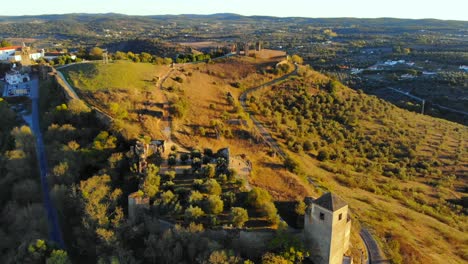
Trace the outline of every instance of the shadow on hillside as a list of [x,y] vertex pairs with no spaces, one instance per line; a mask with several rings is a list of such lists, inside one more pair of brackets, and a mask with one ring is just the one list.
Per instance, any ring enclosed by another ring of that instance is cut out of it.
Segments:
[[275,205],[278,210],[278,212],[282,219],[291,227],[297,229],[302,229],[303,227],[303,216],[299,216],[295,211],[296,203],[295,201],[277,201],[276,200]]

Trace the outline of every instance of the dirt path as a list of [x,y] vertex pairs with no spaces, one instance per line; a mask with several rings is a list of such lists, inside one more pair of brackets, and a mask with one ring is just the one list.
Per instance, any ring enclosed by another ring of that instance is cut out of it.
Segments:
[[[277,141],[273,138],[266,128],[252,115],[249,115],[265,143],[277,154],[283,159],[286,159],[286,154],[281,148]],[[295,69],[290,73],[278,78],[258,86],[247,89],[240,95],[239,100],[241,103],[241,105],[245,112],[248,112],[248,107],[246,104],[247,96],[256,91],[270,87],[275,84],[279,82],[283,81],[292,76],[297,75],[298,67],[295,63]]]

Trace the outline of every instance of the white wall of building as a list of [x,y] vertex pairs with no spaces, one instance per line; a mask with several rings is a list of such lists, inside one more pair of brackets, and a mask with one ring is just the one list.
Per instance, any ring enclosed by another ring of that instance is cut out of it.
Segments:
[[29,75],[27,74],[22,74],[16,71],[14,71],[6,73],[5,78],[5,80],[8,84],[13,85],[24,82],[25,81],[29,81],[30,79]]
[[30,59],[35,60],[37,60],[41,58],[42,56],[43,58],[43,54],[41,53],[31,53],[30,55]]
[[22,59],[21,55],[12,55],[8,57],[9,62],[10,61],[13,61],[20,62]]
[[0,50],[0,60],[4,61],[8,60],[8,59],[12,54],[13,56],[16,50],[15,48],[11,49],[5,50]]

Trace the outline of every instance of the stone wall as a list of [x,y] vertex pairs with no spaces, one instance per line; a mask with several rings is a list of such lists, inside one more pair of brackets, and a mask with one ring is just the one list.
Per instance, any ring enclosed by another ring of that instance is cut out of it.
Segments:
[[[41,66],[46,68],[45,72],[49,72],[49,75],[53,78],[55,85],[56,83],[57,88],[61,90],[64,98],[67,102],[74,99],[80,100],[80,99],[74,91],[69,88],[67,84],[66,85],[64,81],[58,74],[56,69],[50,66]],[[104,112],[97,108],[93,106],[88,105],[94,112],[96,116],[100,121],[104,125],[110,127],[113,122],[113,118]]]

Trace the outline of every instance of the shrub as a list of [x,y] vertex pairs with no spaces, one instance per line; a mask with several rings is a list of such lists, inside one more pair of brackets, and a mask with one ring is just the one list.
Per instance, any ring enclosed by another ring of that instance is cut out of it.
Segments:
[[185,210],[185,214],[186,219],[190,220],[195,219],[197,219],[201,217],[205,214],[203,210],[199,207],[198,206],[192,207],[192,205],[191,205]]
[[299,167],[299,162],[290,156],[287,156],[284,162],[284,165],[289,171],[297,173],[296,172],[298,171]]
[[196,204],[200,202],[204,198],[203,194],[196,190],[195,191],[191,191],[189,198],[189,200],[188,200],[191,205]]
[[329,152],[327,150],[323,149],[321,149],[318,153],[317,158],[318,160],[323,161],[328,160],[330,157]]
[[306,140],[303,144],[303,148],[305,151],[309,151],[313,149],[313,144],[308,140]]
[[185,153],[182,153],[180,157],[181,160],[183,164],[187,164],[186,163],[189,158],[189,154]]
[[260,209],[262,209],[267,203],[271,203],[272,199],[269,193],[265,190],[258,187],[254,187],[248,194],[248,196],[247,200],[249,204],[255,208]]
[[219,183],[214,179],[209,179],[203,184],[203,188],[206,193],[213,195],[220,195],[222,191],[222,189]]
[[160,177],[152,174],[148,175],[147,175],[143,183],[143,191],[147,197],[152,198],[156,195],[159,190],[160,182]]
[[174,78],[175,81],[181,83],[185,82],[184,81],[180,76],[178,76]]
[[236,228],[237,227],[243,227],[243,226],[248,220],[249,219],[247,210],[243,209],[245,208],[238,207],[234,207],[231,209],[230,216],[230,220]]
[[177,162],[175,156],[169,156],[168,161],[168,165],[172,167],[173,166],[175,166]]
[[215,176],[215,168],[214,166],[209,164],[209,165],[204,166],[203,169],[203,175],[206,177],[210,178],[214,178]]
[[170,181],[174,180],[176,176],[176,172],[174,171],[167,171],[165,174],[166,180]]
[[199,127],[198,130],[198,134],[201,136],[205,136],[206,135],[206,131],[204,127]]
[[230,191],[229,192],[223,193],[221,197],[224,202],[224,203],[226,206],[227,207],[231,207],[236,201],[236,196],[234,192]]
[[303,200],[298,200],[295,207],[295,212],[299,215],[303,215],[301,216],[305,215],[306,205]]
[[218,195],[210,195],[205,201],[205,206],[206,212],[210,213],[211,214],[218,214],[222,212],[224,208],[224,204],[223,202]]
[[174,193],[169,190],[161,194],[161,199],[163,204],[168,204],[174,200],[176,199],[176,197]]

